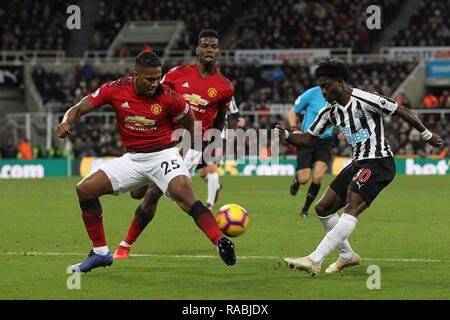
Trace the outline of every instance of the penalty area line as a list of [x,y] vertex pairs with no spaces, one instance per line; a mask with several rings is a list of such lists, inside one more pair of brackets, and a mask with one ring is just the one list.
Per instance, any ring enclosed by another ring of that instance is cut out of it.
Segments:
[[[429,259],[419,258],[366,258],[362,257],[361,260],[364,261],[375,261],[398,262],[411,262],[434,263],[450,263],[450,260]],[[76,253],[52,252],[11,252],[5,251],[7,252],[0,252],[1,255],[33,256],[39,255],[46,256],[86,256],[86,254]],[[157,254],[130,254],[130,257],[146,257],[169,258],[192,258],[197,259],[212,258],[216,258],[218,255],[179,255]],[[282,260],[284,257],[272,256],[238,256],[237,259],[257,259],[278,260]]]

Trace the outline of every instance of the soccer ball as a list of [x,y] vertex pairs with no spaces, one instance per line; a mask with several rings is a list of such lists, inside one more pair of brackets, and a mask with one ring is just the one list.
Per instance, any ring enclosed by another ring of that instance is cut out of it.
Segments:
[[244,208],[236,204],[227,204],[220,208],[216,215],[216,220],[219,227],[224,235],[231,237],[236,237],[244,233],[248,227],[249,221],[249,216]]

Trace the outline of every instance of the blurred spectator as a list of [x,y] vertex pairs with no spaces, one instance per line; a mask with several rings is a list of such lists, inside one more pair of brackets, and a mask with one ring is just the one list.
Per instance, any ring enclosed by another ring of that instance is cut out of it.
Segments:
[[142,52],[152,52],[152,48],[148,43],[147,46],[146,44],[142,50]]
[[272,70],[269,70],[266,74],[266,75],[265,79],[269,82],[275,81],[275,82],[279,83],[283,82],[285,73],[284,73],[283,69],[282,71],[278,65],[275,65]]
[[448,90],[446,88],[444,91],[443,89],[442,95],[439,96],[439,107],[442,108],[448,108],[450,105],[450,94]]
[[6,143],[3,147],[2,152],[2,158],[7,159],[17,158],[17,149],[13,142],[14,141],[10,138],[9,138]]
[[30,144],[27,139],[23,138],[20,143],[18,147],[18,153],[17,157],[20,159],[27,160],[29,160],[33,158],[32,150]]
[[0,50],[55,50],[66,51],[69,43],[70,31],[66,26],[66,21],[67,17],[66,12],[67,7],[74,3],[73,1],[65,0],[40,1],[22,0],[10,0],[8,1],[3,1],[0,10],[0,17],[3,26],[9,26],[4,29],[0,28]]
[[414,12],[409,21],[408,27],[396,32],[390,42],[391,46],[450,46],[450,1],[423,0],[421,7]]
[[409,100],[406,96],[404,92],[403,91],[397,99],[396,102],[400,105],[404,106],[408,108],[411,108],[411,104]]
[[434,108],[438,108],[439,106],[439,101],[437,97],[433,94],[432,95],[431,93],[424,97],[424,98],[422,101],[422,103],[425,107],[429,109]]

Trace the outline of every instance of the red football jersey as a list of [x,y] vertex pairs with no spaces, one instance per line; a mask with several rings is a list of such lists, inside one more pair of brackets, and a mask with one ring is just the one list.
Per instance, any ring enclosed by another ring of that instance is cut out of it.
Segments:
[[171,137],[174,130],[178,128],[174,123],[174,119],[181,119],[190,113],[190,108],[183,97],[166,86],[162,84],[158,87],[153,97],[138,96],[135,91],[133,83],[133,77],[125,77],[103,85],[93,93],[87,96],[94,107],[100,107],[107,104],[111,105],[114,109],[122,142],[128,151],[141,152],[155,152],[175,146],[178,141],[172,141]]
[[162,82],[184,97],[189,104],[195,116],[196,121],[202,121],[202,135],[207,129],[211,128],[215,117],[218,110],[227,110],[234,94],[234,86],[217,68],[213,74],[205,78],[201,77],[198,71],[196,63],[177,66],[168,71],[164,77]]

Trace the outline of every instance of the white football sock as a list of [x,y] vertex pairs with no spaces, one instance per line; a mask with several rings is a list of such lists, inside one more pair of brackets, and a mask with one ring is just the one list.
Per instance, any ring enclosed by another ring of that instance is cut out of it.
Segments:
[[109,250],[108,246],[103,246],[101,247],[94,247],[93,250],[95,254],[103,255],[107,255],[109,251]]
[[[338,222],[340,218],[338,214],[334,212],[334,214],[323,217],[322,216],[318,216],[323,225],[326,232],[329,233]],[[337,245],[337,248],[339,252],[339,256],[343,259],[348,260],[352,258],[354,252],[351,247],[348,241],[348,239],[347,239]]]
[[349,214],[343,213],[337,224],[333,227],[331,231],[327,233],[323,239],[314,252],[309,255],[309,258],[316,262],[322,263],[323,260],[336,248],[338,244],[342,242],[348,238],[356,226],[357,222],[357,218]]
[[118,245],[129,248],[130,247],[132,246],[124,241],[120,241],[122,242]]
[[208,193],[207,202],[211,204],[214,204],[214,202],[217,190],[219,189],[219,176],[217,172],[209,174],[207,176]]

